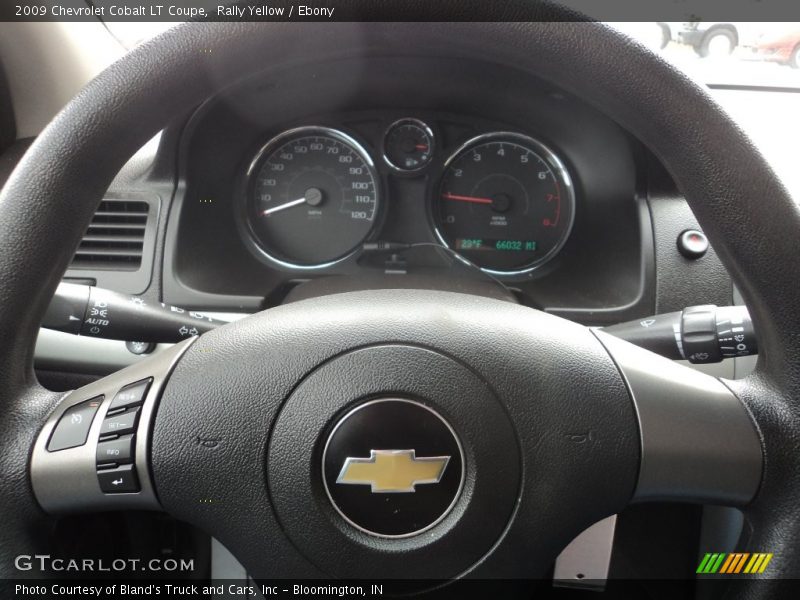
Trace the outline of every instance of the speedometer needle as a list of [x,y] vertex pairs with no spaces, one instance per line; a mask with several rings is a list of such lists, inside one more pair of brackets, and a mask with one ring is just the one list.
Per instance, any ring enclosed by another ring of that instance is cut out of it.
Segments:
[[299,205],[306,203],[313,207],[319,206],[324,201],[323,192],[315,186],[307,189],[304,197],[262,211],[260,216],[267,216],[273,213]]
[[442,194],[442,198],[449,200],[482,204],[493,204],[493,200],[489,198],[485,198],[479,197],[458,195],[449,193]]
[[275,207],[265,210],[261,212],[261,216],[267,216],[273,213],[280,211],[305,203],[307,201],[305,197],[299,199],[291,201]]

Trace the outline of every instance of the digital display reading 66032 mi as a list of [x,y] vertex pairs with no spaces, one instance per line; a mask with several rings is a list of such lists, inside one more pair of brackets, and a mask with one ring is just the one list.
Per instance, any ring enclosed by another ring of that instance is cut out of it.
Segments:
[[499,251],[510,251],[533,252],[537,250],[537,245],[535,241],[527,240],[508,240],[477,238],[457,238],[455,241],[456,250],[476,250]]

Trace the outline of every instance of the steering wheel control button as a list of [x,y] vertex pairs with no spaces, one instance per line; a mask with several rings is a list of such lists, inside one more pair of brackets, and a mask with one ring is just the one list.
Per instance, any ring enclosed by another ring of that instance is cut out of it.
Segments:
[[132,493],[139,492],[140,488],[138,479],[134,465],[130,464],[113,469],[104,470],[96,472],[101,490],[105,493]]
[[346,414],[330,433],[323,455],[324,485],[328,496],[337,512],[350,524],[365,533],[384,538],[400,538],[416,535],[429,529],[441,521],[456,503],[463,485],[464,458],[460,442],[451,426],[433,409],[417,401],[402,399],[381,399],[365,403]]
[[93,419],[103,399],[102,395],[68,408],[59,420],[48,443],[47,450],[52,452],[85,445]]
[[689,229],[680,234],[677,241],[678,250],[683,256],[689,259],[698,259],[704,256],[707,252],[709,248],[709,243],[707,238],[703,232],[695,229]]
[[136,408],[119,414],[105,418],[102,424],[102,428],[100,434],[101,436],[112,435],[119,435],[134,432],[138,416],[139,409]]
[[135,439],[133,434],[128,434],[112,440],[98,442],[96,454],[96,461],[98,466],[104,464],[120,464],[129,463],[133,461]]
[[151,383],[152,383],[152,377],[123,387],[115,396],[109,408],[109,411],[125,408],[141,404],[144,400]]

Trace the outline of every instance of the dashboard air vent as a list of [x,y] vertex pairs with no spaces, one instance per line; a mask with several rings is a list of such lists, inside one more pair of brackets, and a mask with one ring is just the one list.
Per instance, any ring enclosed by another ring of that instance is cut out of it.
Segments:
[[136,271],[141,266],[150,206],[146,201],[123,199],[104,199],[100,204],[77,250],[70,267],[74,269],[119,270]]

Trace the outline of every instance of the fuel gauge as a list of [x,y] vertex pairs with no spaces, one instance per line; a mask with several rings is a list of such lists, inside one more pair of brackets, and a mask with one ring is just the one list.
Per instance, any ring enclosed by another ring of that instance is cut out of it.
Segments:
[[387,130],[384,140],[384,158],[389,166],[400,172],[410,172],[419,171],[429,164],[433,155],[434,145],[434,137],[430,128],[422,121],[410,118],[406,118],[395,122]]

